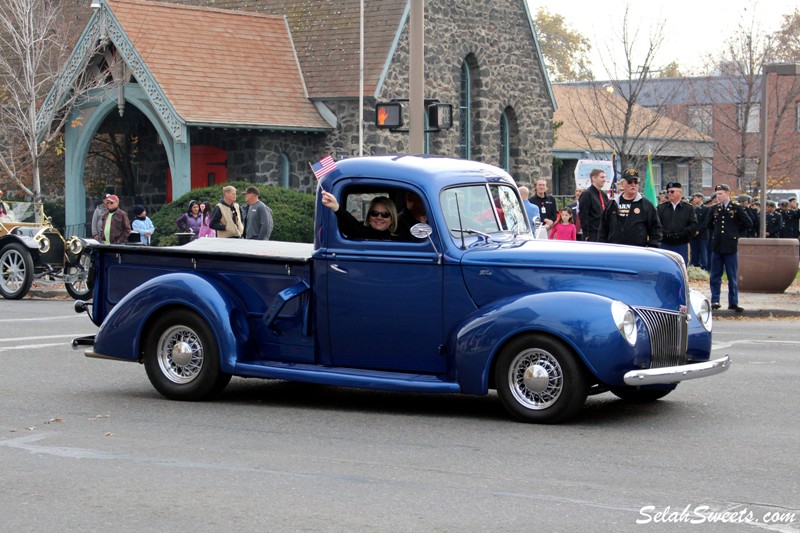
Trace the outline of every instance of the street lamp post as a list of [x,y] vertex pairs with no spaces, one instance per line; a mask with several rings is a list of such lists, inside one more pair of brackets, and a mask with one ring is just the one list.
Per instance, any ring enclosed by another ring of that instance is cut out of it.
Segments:
[[768,158],[768,133],[767,129],[768,121],[768,93],[767,89],[768,85],[767,80],[769,73],[774,73],[778,76],[796,76],[800,75],[800,64],[796,63],[769,63],[762,65],[762,90],[760,114],[761,142],[761,172],[760,181],[761,199],[760,220],[759,224],[760,236],[766,237],[766,217]]

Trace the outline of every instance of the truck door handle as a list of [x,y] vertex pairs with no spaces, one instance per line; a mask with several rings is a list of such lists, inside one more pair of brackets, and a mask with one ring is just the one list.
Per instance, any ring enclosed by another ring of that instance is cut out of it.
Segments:
[[331,269],[338,273],[347,274],[347,271],[341,268],[336,264],[331,264]]

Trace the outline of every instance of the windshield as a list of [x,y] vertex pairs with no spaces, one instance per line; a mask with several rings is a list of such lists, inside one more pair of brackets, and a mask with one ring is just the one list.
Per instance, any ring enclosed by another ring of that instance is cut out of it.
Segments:
[[30,223],[35,223],[35,207],[33,203],[17,202],[6,202],[0,201],[0,222],[7,222]]
[[451,234],[460,238],[462,231],[475,231],[483,233],[493,233],[503,231],[509,231],[516,234],[531,233],[516,191],[513,187],[503,184],[487,184],[485,185],[471,185],[446,189],[441,193],[440,200],[443,213]]

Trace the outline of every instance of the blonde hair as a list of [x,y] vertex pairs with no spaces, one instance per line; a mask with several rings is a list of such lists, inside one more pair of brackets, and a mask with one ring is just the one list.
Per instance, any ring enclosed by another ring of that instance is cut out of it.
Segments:
[[380,203],[385,205],[387,211],[389,211],[391,218],[391,223],[389,227],[389,232],[394,235],[398,226],[398,219],[397,210],[392,200],[386,196],[379,196],[372,199],[367,210],[367,215],[364,220],[364,226],[369,226],[369,211],[373,210],[375,205]]

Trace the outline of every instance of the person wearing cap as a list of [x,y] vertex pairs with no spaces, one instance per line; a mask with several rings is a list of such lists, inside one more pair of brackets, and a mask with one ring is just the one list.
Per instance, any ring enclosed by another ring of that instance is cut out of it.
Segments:
[[606,172],[599,168],[595,168],[590,171],[591,185],[583,192],[578,200],[581,226],[585,241],[597,242],[599,229],[602,216],[606,206],[610,201],[603,190],[606,180]]
[[131,227],[129,219],[126,212],[119,208],[119,199],[116,195],[110,194],[103,200],[108,211],[103,215],[101,223],[103,229],[101,235],[103,244],[122,244],[126,243],[131,232]]
[[775,201],[768,200],[766,204],[766,225],[765,229],[766,233],[765,238],[780,238],[783,227],[783,217],[776,209],[777,206]]
[[705,198],[702,192],[696,192],[692,198],[692,204],[694,208],[697,221],[697,228],[690,242],[690,264],[707,271],[709,270],[708,225],[710,208],[705,205]]
[[639,179],[636,169],[631,168],[624,172],[621,180],[622,192],[609,202],[603,214],[598,234],[598,241],[603,242],[648,247],[660,247],[662,236],[662,229],[655,206],[638,192]]
[[797,211],[789,209],[789,202],[786,198],[779,201],[779,211],[783,220],[783,226],[780,235],[781,238],[797,238],[797,234],[795,233],[797,226]]
[[254,186],[248,186],[245,192],[245,200],[248,206],[246,213],[245,238],[253,240],[269,240],[273,227],[273,217],[271,209],[259,199],[259,190]]
[[91,225],[91,235],[93,239],[102,242],[103,240],[102,233],[103,235],[103,230],[102,221],[104,216],[108,210],[105,204],[105,200],[111,195],[107,193],[102,196],[100,204],[97,205],[93,213]]
[[155,228],[151,220],[147,215],[147,211],[145,207],[138,204],[134,206],[133,211],[135,217],[131,224],[132,230],[138,232],[140,237],[140,243],[146,246],[151,245],[151,238],[154,232]]
[[711,241],[711,262],[710,285],[712,309],[720,309],[721,282],[723,271],[727,274],[728,284],[728,309],[741,313],[744,309],[738,305],[738,240],[743,235],[745,230],[752,226],[752,222],[742,206],[731,201],[730,194],[730,187],[726,184],[720,184],[715,187],[717,202],[711,209],[709,220],[709,230]]
[[677,253],[683,258],[685,266],[689,264],[689,242],[696,232],[698,225],[695,210],[688,202],[683,201],[681,182],[669,182],[666,187],[668,197],[667,201],[658,205],[657,211],[662,227],[663,237],[660,247]]
[[740,205],[744,207],[745,211],[751,219],[753,225],[745,231],[744,237],[757,237],[759,229],[759,220],[757,211],[752,204],[752,197],[748,195],[741,195],[736,199]]
[[235,187],[229,185],[223,188],[223,197],[219,203],[213,209],[209,225],[212,229],[216,230],[218,238],[242,238],[244,234],[244,226],[242,220],[241,211],[235,197],[237,193]]

